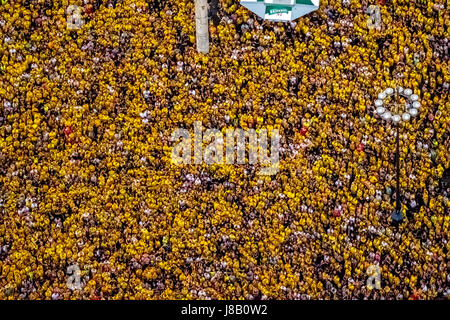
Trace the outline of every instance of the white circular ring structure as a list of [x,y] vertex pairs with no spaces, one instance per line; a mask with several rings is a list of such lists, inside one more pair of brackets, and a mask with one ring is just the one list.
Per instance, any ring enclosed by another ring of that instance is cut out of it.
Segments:
[[[380,116],[385,120],[388,121],[392,119],[393,123],[398,123],[402,121],[409,121],[418,114],[418,110],[421,106],[421,103],[417,100],[419,99],[418,95],[414,94],[412,89],[399,87],[395,89],[388,87],[382,92],[377,95],[378,99],[375,100],[376,113]],[[388,97],[391,97],[396,92],[407,100],[405,103],[405,111],[397,113],[393,113],[384,106],[383,100]]]

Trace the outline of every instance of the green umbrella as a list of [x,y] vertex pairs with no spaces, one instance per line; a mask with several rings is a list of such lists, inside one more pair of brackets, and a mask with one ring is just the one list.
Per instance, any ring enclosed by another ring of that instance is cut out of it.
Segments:
[[292,21],[300,17],[318,9],[319,7],[319,0],[240,0],[241,4],[265,20],[276,21]]

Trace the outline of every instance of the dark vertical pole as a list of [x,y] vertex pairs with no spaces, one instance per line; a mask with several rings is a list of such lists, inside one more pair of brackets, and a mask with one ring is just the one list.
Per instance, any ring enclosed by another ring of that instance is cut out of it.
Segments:
[[400,158],[399,139],[399,123],[395,126],[397,127],[396,146],[396,209],[399,213],[401,209],[400,196]]

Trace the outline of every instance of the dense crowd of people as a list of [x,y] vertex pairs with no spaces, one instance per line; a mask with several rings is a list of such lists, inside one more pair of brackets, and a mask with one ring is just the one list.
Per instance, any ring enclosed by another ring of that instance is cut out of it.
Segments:
[[[210,24],[210,53],[198,54],[195,45],[195,6],[193,1],[171,0],[122,0],[91,1],[10,0],[0,3],[0,299],[447,299],[450,293],[449,234],[449,59],[449,11],[445,0],[352,0],[321,0],[320,9],[291,23],[265,22],[234,0],[220,0]],[[280,170],[273,176],[258,176],[256,165],[174,165],[171,160],[171,133],[177,128],[192,129],[194,121],[202,121],[204,128],[277,128],[281,135]],[[375,116],[374,100],[386,87],[412,88],[422,105],[416,118],[400,126],[400,141],[402,222],[394,226],[391,216],[396,204],[395,163],[395,127]],[[380,28],[367,28],[367,7],[378,4],[382,20]],[[67,28],[68,5],[78,6],[78,27]],[[80,268],[80,289],[68,286],[70,266]],[[368,288],[369,267],[378,266],[380,286]]]

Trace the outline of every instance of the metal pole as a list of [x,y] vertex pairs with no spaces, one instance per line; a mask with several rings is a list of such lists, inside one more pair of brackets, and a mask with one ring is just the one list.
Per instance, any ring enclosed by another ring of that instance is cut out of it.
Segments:
[[196,26],[196,35],[197,51],[201,53],[209,53],[209,39],[208,16],[208,0],[196,0],[195,4]]
[[399,213],[401,209],[400,196],[400,158],[399,139],[399,124],[397,124],[397,128],[396,147],[396,209]]
[[[399,127],[400,123],[397,123],[396,126],[396,211],[399,213],[401,213],[400,190],[400,158],[399,137]],[[398,84],[395,89],[395,109],[397,114],[399,111],[399,97],[400,99],[398,88]]]

